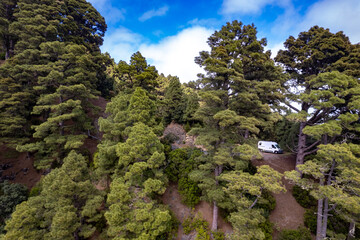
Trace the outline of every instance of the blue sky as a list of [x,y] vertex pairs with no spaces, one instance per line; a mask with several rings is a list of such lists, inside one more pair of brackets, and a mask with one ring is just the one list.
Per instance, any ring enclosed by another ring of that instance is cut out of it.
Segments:
[[140,51],[150,64],[155,65],[159,72],[178,76],[182,82],[186,82],[197,79],[196,75],[203,70],[194,63],[194,58],[201,50],[209,50],[206,41],[209,36],[227,22],[234,20],[238,20],[246,24],[254,23],[258,30],[258,38],[267,38],[268,44],[267,49],[271,50],[274,56],[279,49],[283,48],[283,43],[290,35],[297,36],[299,32],[308,30],[312,26],[317,25],[328,28],[333,32],[342,30],[350,39],[352,43],[360,43],[360,0],[320,0],[316,1],[306,0],[198,0],[186,1],[174,0],[170,1],[152,0],[89,0],[105,18],[108,26],[102,50],[104,52],[109,52],[116,62],[120,60],[129,61],[131,55],[136,51]]

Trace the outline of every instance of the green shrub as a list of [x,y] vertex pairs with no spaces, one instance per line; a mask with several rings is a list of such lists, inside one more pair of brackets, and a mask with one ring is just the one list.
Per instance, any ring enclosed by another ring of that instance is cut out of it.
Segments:
[[279,240],[312,240],[311,234],[308,228],[300,228],[296,230],[285,230],[281,231],[279,236]]
[[187,132],[189,132],[191,129],[190,123],[189,122],[186,122],[185,126],[184,124],[184,130]]
[[212,233],[214,240],[225,240],[225,236],[224,232],[223,232],[219,230],[220,231],[213,231]]
[[276,206],[276,201],[274,197],[272,196],[270,192],[265,190],[262,194],[260,199],[256,205],[255,206],[256,208],[260,208],[264,210],[264,214],[263,214],[266,219],[275,208]]
[[259,225],[261,229],[265,235],[265,236],[264,240],[272,240],[273,226],[273,225],[270,221],[268,217],[265,222],[260,223],[260,225]]
[[179,180],[179,179],[183,177],[187,177],[190,172],[195,169],[196,169],[198,163],[195,159],[201,155],[202,154],[200,150],[196,148],[181,148],[170,152],[168,155],[168,165],[165,171],[170,180],[175,182]]
[[182,202],[188,206],[193,207],[200,201],[201,191],[196,182],[191,181],[188,177],[184,177],[179,179],[178,185],[179,193],[181,194],[182,198]]
[[310,195],[308,190],[305,190],[303,189],[299,186],[295,185],[292,190],[292,194],[296,200],[301,206],[305,208],[309,208],[313,207],[317,205],[317,202],[315,198]]
[[311,233],[316,234],[317,222],[317,218],[316,211],[313,207],[312,209],[306,209],[304,216],[304,223],[306,227],[310,229]]
[[[186,218],[182,224],[183,226],[183,230],[186,235],[191,233],[194,229],[195,230],[199,233],[200,231],[203,237],[205,231],[206,235],[209,230],[209,227],[208,222],[207,222],[203,219],[201,215],[195,217],[191,214],[190,216]],[[207,239],[205,238],[199,238],[199,240],[202,239]]]
[[40,195],[40,194],[42,190],[42,181],[40,180],[35,186],[31,188],[29,195],[29,197],[32,197]]
[[202,226],[197,229],[195,230],[197,230],[197,234],[195,238],[195,240],[210,240],[210,236],[207,231],[207,229],[204,229]]
[[167,134],[166,137],[165,135],[163,139],[165,143],[171,144],[180,139],[179,138],[177,135],[176,135],[172,133]]
[[[8,181],[4,181],[6,182],[0,183],[0,230],[3,231],[3,228],[5,224],[5,220],[9,218],[12,213],[15,209],[16,205],[17,205],[26,200],[27,200],[28,196],[28,191],[27,187],[21,184],[14,184],[8,182]],[[1,231],[0,234],[2,233]]]

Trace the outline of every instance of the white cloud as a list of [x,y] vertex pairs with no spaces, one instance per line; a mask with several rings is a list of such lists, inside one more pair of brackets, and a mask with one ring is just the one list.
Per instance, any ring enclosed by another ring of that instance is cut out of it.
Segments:
[[336,0],[322,0],[312,5],[307,12],[301,24],[300,25],[301,29],[296,29],[299,31],[307,31],[311,26],[317,25],[322,27],[329,28],[333,32],[342,31],[348,36],[349,36],[352,43],[356,43],[360,42],[359,20],[360,12],[360,0],[344,0],[340,1]]
[[157,10],[153,9],[144,13],[143,15],[139,17],[139,21],[143,22],[157,16],[164,16],[167,12],[169,9],[169,7],[168,6],[164,6],[158,9]]
[[224,14],[236,14],[234,13],[244,14],[259,13],[265,6],[270,5],[275,5],[284,7],[288,6],[291,0],[224,0],[222,6],[222,10],[220,11]]
[[271,58],[275,58],[279,50],[281,50],[285,49],[285,48],[282,42],[281,43],[277,43],[270,45],[266,46],[265,49],[266,50],[270,50],[271,52]]
[[139,34],[132,32],[127,29],[122,27],[111,32],[107,32],[104,39],[104,43],[101,48],[102,52],[109,52],[112,58],[114,58],[116,62],[123,60],[129,62],[130,58],[133,53],[137,51],[142,41],[144,41],[143,37]]
[[168,37],[156,44],[149,44],[151,45],[144,44],[140,46],[140,51],[144,57],[156,67],[160,73],[164,73],[166,75],[170,74],[179,77],[181,82],[186,82],[197,79],[197,74],[204,71],[194,62],[194,58],[199,55],[199,52],[205,50],[210,50],[206,42],[208,37],[213,33],[213,30],[197,26],[196,26],[182,30],[177,35]]
[[112,5],[110,0],[88,0],[101,14],[105,19],[107,23],[116,23],[120,21],[125,19],[125,16],[126,10],[122,8],[121,9],[117,8]]

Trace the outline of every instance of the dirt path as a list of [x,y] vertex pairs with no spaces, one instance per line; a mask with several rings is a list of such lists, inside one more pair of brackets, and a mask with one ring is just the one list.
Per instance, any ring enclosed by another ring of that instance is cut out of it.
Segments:
[[[273,238],[276,239],[280,230],[287,229],[296,229],[300,226],[303,226],[305,209],[300,206],[296,201],[291,192],[293,185],[283,178],[282,181],[287,189],[287,193],[274,194],[276,201],[276,206],[275,210],[271,213],[270,217],[270,221],[275,224]],[[262,153],[264,160],[254,160],[253,164],[257,166],[264,165],[268,165],[283,174],[285,171],[294,170],[295,162],[295,157],[290,154],[280,154]]]
[[[171,184],[167,189],[162,198],[163,203],[169,206],[172,211],[180,222],[181,223],[191,214],[191,209],[182,203],[181,202],[181,197],[177,189],[177,184]],[[200,214],[209,224],[210,227],[212,223],[212,205],[206,202],[202,201],[197,205],[196,205],[194,210],[194,214]],[[218,223],[218,228],[225,233],[232,233],[232,228],[230,224],[226,222],[219,216]],[[188,235],[184,235],[183,230],[182,223],[180,224],[177,235],[177,240],[191,240],[195,238],[195,234],[193,233]]]

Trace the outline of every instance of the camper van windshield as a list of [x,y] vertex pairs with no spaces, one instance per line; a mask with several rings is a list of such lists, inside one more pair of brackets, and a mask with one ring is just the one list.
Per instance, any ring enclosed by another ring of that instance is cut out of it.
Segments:
[[277,148],[279,148],[281,147],[277,144],[275,144],[276,149]]

